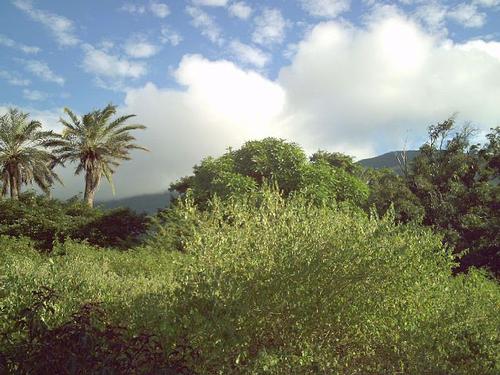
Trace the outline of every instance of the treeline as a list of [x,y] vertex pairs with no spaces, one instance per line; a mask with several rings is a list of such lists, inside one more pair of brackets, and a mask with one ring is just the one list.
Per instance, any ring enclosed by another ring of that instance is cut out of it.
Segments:
[[443,241],[454,250],[455,255],[459,257],[461,270],[466,270],[471,266],[484,267],[500,276],[500,127],[492,129],[483,145],[472,143],[474,132],[470,127],[456,129],[454,117],[429,128],[429,138],[412,161],[408,161],[403,151],[398,157],[404,175],[400,176],[390,170],[376,170],[359,166],[349,156],[334,152],[318,151],[308,159],[303,150],[298,145],[273,138],[248,142],[238,150],[230,150],[219,158],[208,157],[195,166],[193,175],[185,177],[171,185],[171,189],[184,193],[189,191],[196,204],[204,208],[213,196],[224,198],[241,196],[256,190],[264,183],[274,183],[285,196],[302,191],[316,204],[320,205],[347,202],[383,217],[392,206],[396,222],[421,224],[432,228],[443,235]]

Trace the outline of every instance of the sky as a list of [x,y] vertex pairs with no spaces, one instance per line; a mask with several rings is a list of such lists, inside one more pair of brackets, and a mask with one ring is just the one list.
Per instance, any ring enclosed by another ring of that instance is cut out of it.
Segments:
[[[116,197],[165,191],[171,182],[191,172],[193,166],[206,156],[219,156],[229,147],[238,148],[247,140],[275,136],[300,144],[309,154],[319,149],[343,152],[360,159],[403,148],[416,148],[425,141],[427,127],[458,113],[458,124],[469,122],[483,134],[500,123],[500,0],[445,1],[427,0],[382,1],[376,0],[130,0],[0,0],[0,113],[11,107],[18,107],[50,129],[59,130],[64,106],[81,115],[111,103],[118,105],[121,114],[137,114],[133,122],[146,125],[148,130],[136,132],[138,142],[151,152],[133,152],[133,160],[122,164],[115,175]],[[55,186],[55,196],[66,198],[83,191],[83,176],[73,176],[74,165],[60,171],[65,186]],[[97,199],[112,198],[111,189],[103,183]]]

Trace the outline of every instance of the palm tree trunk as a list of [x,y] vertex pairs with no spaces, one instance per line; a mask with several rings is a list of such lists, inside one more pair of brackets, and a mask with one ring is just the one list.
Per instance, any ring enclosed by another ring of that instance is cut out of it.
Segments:
[[19,198],[19,191],[18,182],[14,174],[11,173],[10,176],[9,186],[10,188],[10,193],[11,199],[18,200]]
[[89,207],[93,208],[94,204],[95,195],[99,184],[99,176],[94,176],[95,172],[91,170],[87,170],[86,172],[85,179],[85,188],[84,199],[86,203]]

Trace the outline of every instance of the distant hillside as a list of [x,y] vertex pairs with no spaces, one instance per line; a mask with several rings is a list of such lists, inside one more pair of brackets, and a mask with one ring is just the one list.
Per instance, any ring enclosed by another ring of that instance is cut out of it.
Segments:
[[97,202],[98,205],[104,208],[111,209],[121,207],[126,207],[139,213],[153,214],[159,209],[165,208],[169,206],[171,199],[175,196],[168,191],[163,193],[151,194],[142,195],[119,199]]
[[[394,170],[397,174],[401,174],[402,172],[396,156],[403,151],[393,151],[371,158],[361,160],[357,163],[363,166],[378,169],[386,168]],[[408,150],[407,153],[408,162],[412,160],[418,155],[418,151],[414,150]]]

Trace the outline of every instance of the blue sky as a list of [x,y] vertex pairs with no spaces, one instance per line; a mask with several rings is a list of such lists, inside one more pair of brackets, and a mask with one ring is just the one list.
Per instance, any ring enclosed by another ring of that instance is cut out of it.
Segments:
[[[346,152],[361,158],[403,147],[414,147],[424,139],[426,127],[458,111],[460,122],[470,121],[483,132],[500,123],[500,0],[447,1],[427,0],[382,1],[308,0],[239,1],[233,0],[98,0],[76,1],[48,0],[3,0],[0,5],[0,111],[10,106],[18,106],[51,128],[58,128],[57,120],[66,106],[82,114],[113,101],[125,113],[134,113],[149,129],[138,137],[153,151],[135,158],[117,173],[118,196],[164,190],[169,182],[189,172],[192,165],[205,156],[221,154],[228,146],[237,147],[246,140],[271,135],[295,141],[311,152],[319,148]],[[66,170],[68,182],[63,195],[71,195],[81,189]],[[100,197],[109,197],[109,190],[104,188]]]

